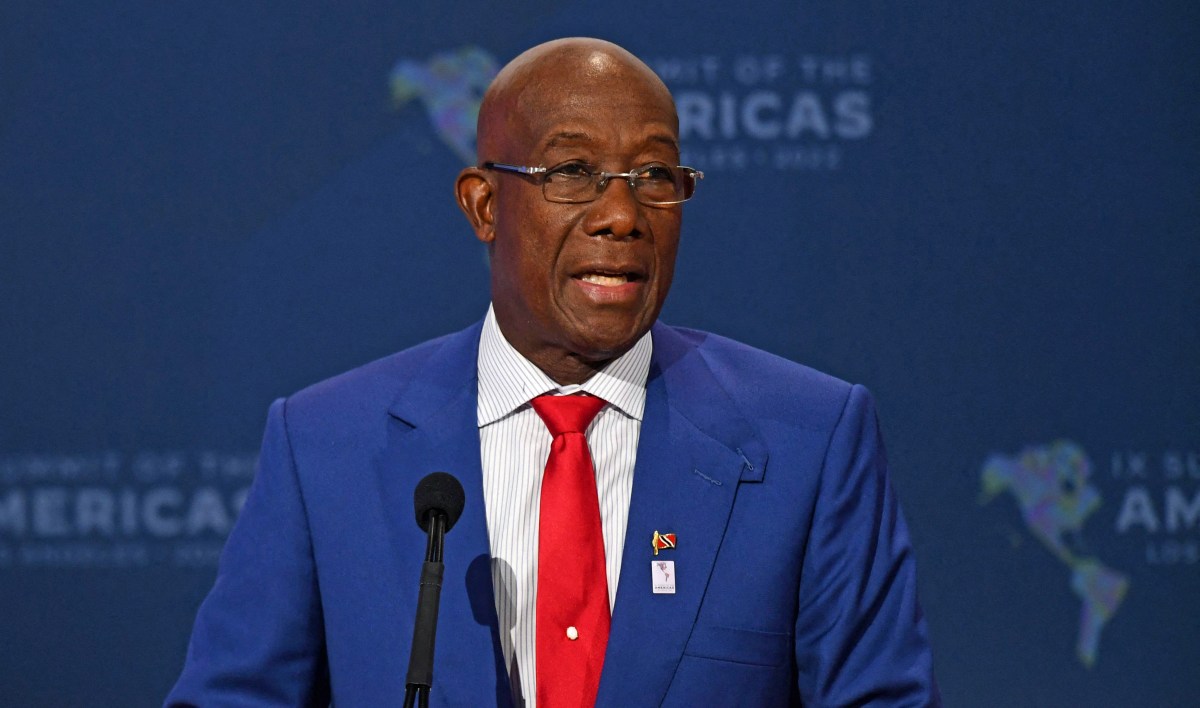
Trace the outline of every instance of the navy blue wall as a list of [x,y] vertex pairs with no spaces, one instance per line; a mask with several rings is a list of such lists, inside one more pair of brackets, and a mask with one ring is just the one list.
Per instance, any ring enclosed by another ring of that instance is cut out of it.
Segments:
[[212,5],[208,3],[41,3],[0,10],[0,698],[5,705],[150,705],[163,697],[181,664],[194,610],[213,579],[215,558],[250,477],[268,401],[328,375],[477,320],[486,308],[487,261],[451,198],[452,181],[471,151],[471,107],[493,69],[533,43],[563,35],[598,35],[623,44],[659,70],[679,99],[686,161],[707,174],[688,208],[676,281],[664,320],[714,330],[871,387],[878,397],[895,480],[915,537],[924,598],[945,696],[954,705],[1188,705],[1200,701],[1197,599],[1200,579],[1200,13],[1190,2],[983,2],[695,3],[647,8],[645,3],[458,2],[414,9],[399,3]]

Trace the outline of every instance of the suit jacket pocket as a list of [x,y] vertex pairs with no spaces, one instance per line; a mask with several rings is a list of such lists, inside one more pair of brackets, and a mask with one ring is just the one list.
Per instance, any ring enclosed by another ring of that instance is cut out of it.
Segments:
[[791,656],[793,640],[791,634],[717,626],[698,625],[694,628],[684,651],[685,655],[764,666],[780,666]]

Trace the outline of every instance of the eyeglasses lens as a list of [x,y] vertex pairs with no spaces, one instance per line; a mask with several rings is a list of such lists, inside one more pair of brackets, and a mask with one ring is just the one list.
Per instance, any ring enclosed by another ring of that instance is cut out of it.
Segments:
[[[642,203],[649,205],[662,205],[678,203],[690,198],[694,191],[695,179],[689,171],[655,166],[636,172],[632,180],[635,197]],[[598,173],[572,172],[550,172],[543,181],[543,190],[546,200],[569,203],[581,203],[596,200],[607,184],[601,184],[602,176]]]

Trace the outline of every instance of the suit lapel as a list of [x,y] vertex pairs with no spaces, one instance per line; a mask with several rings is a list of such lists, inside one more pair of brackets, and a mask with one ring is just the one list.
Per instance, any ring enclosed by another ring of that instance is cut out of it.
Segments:
[[[740,481],[759,481],[767,458],[751,427],[741,416],[694,345],[666,326],[654,326],[654,352],[647,384],[647,400],[640,437],[619,585],[597,705],[656,705],[662,701],[693,628]],[[651,563],[674,561],[675,594],[653,594],[651,582]],[[677,534],[677,548],[653,553],[652,540],[654,531]]]
[[[423,534],[417,526],[411,511],[413,490],[421,478],[433,471],[449,471],[463,483],[466,500],[462,516],[447,535],[435,657],[435,686],[432,692],[433,702],[446,705],[506,704],[511,696],[504,662],[500,654],[489,561],[490,553],[487,533],[476,406],[476,361],[481,324],[445,338],[392,404],[388,444],[380,470],[381,492],[389,508],[396,510],[391,520],[398,553],[404,553],[403,571],[411,580],[411,607],[415,607],[416,590],[424,554]],[[403,618],[411,632],[413,617]]]

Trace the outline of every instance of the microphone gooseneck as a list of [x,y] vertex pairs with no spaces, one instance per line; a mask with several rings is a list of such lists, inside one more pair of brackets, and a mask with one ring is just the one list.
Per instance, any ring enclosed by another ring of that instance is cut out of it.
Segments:
[[406,679],[405,708],[413,708],[415,700],[421,707],[428,706],[429,694],[432,684],[434,650],[440,595],[444,570],[443,558],[445,533],[459,520],[465,503],[465,495],[462,485],[454,476],[444,472],[432,472],[419,482],[414,492],[414,507],[417,524],[427,535],[426,556],[422,567],[408,672]]

